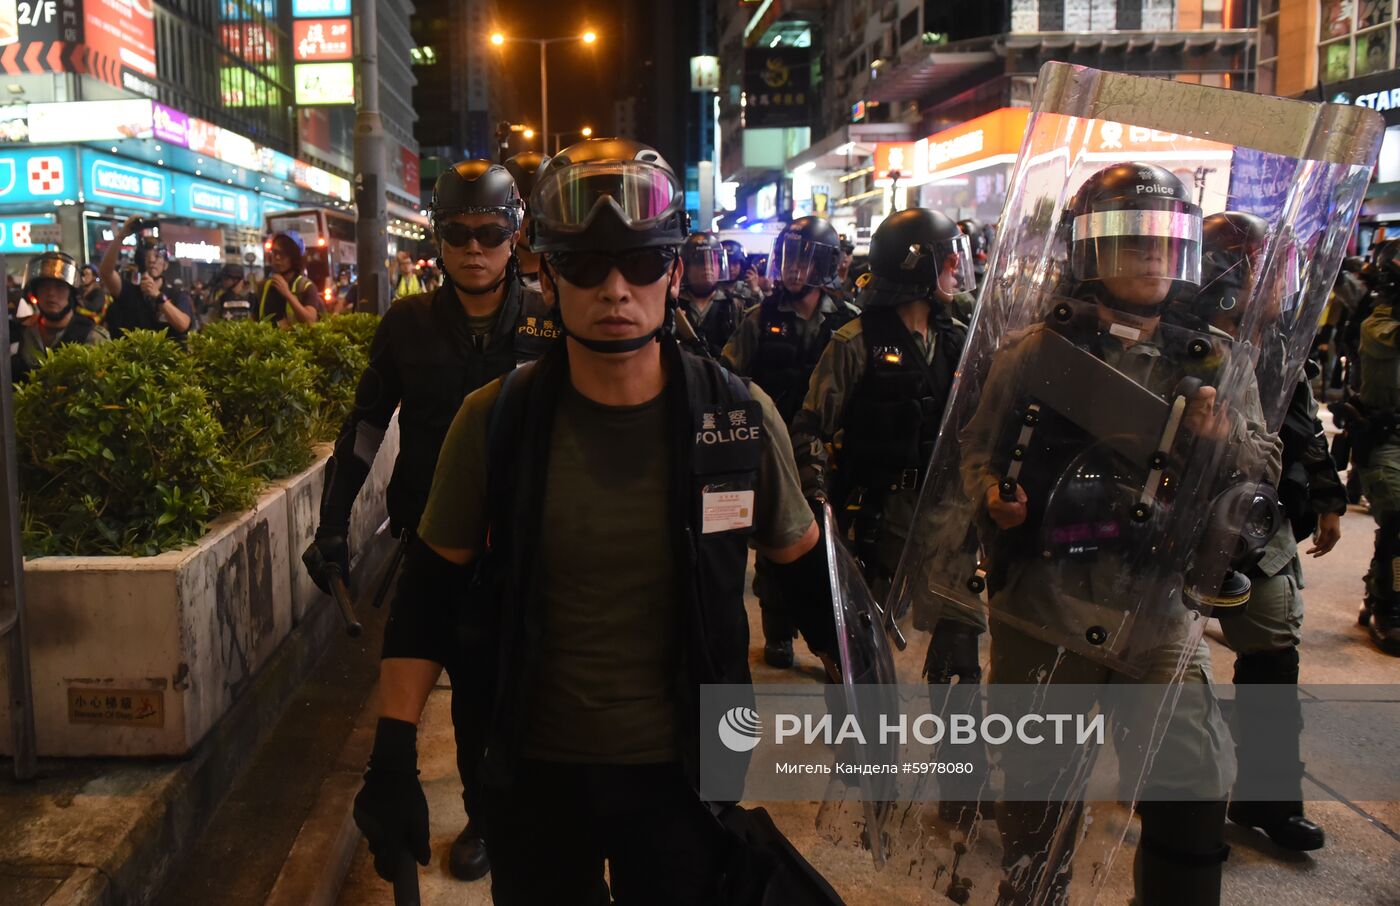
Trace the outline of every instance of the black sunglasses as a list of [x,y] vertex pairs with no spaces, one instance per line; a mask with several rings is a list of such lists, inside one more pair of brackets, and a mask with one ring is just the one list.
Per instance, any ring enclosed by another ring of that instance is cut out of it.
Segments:
[[474,228],[458,222],[450,222],[439,226],[438,235],[442,242],[453,247],[465,247],[474,239],[484,248],[496,248],[508,241],[515,231],[499,224],[488,224]]
[[630,285],[640,286],[655,283],[665,275],[676,258],[675,252],[667,248],[648,248],[617,254],[589,252],[549,253],[548,260],[564,280],[577,287],[586,289],[596,287],[605,281],[614,267]]

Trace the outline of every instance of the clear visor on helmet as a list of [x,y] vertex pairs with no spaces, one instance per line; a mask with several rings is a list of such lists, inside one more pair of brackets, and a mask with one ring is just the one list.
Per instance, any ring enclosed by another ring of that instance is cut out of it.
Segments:
[[646,161],[599,161],[546,169],[543,180],[536,186],[530,202],[531,215],[556,230],[583,231],[602,207],[610,205],[629,227],[640,230],[648,229],[676,213],[685,201],[683,191],[670,172]]
[[32,259],[27,263],[24,276],[24,285],[28,287],[38,281],[47,279],[56,280],[74,288],[78,286],[77,267],[73,259],[65,255],[45,255]]
[[709,292],[720,283],[728,279],[729,264],[727,251],[721,247],[687,247],[682,250],[681,256],[684,266],[684,282],[687,288],[704,292]]
[[767,267],[767,276],[776,285],[780,285],[791,291],[809,287],[826,285],[835,277],[840,259],[840,250],[835,246],[814,242],[797,235],[785,234],[778,237]]
[[1113,210],[1080,215],[1073,221],[1070,265],[1073,274],[1081,280],[1117,278],[1121,279],[1170,280],[1199,285],[1201,269],[1201,220],[1198,214],[1182,210]]
[[976,281],[972,244],[968,236],[961,234],[953,238],[919,246],[911,246],[905,263],[916,262],[923,256],[931,254],[936,272],[937,288],[948,295],[975,291]]

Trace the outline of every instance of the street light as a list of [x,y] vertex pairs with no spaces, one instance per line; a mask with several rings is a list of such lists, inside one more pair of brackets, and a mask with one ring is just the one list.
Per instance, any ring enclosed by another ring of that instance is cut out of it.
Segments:
[[585,126],[581,131],[581,133],[584,138],[588,138],[592,136],[593,132],[592,128]]
[[585,139],[589,138],[593,135],[594,131],[591,126],[585,126],[580,129],[561,132],[554,135],[555,141],[554,153],[557,154],[562,149],[564,138],[577,134]]
[[490,44],[500,48],[507,42],[528,43],[538,45],[540,58],[542,139],[540,148],[548,150],[549,144],[548,115],[548,92],[546,54],[547,47],[553,44],[578,41],[586,45],[594,45],[598,39],[597,33],[590,29],[578,35],[543,39],[508,36],[498,30],[489,36]]
[[524,139],[528,141],[533,139],[535,134],[533,129],[527,128],[522,131],[522,135]]

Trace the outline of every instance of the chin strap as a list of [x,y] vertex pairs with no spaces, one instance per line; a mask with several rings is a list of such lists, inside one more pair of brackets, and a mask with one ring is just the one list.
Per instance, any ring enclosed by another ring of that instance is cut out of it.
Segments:
[[446,267],[441,257],[435,260],[439,269],[450,283],[459,291],[467,295],[478,296],[490,295],[505,283],[519,275],[518,270],[518,260],[513,250],[504,270],[499,278],[487,288],[477,290],[466,287],[455,279]]
[[[661,343],[664,339],[674,337],[676,333],[676,324],[675,313],[678,302],[667,287],[666,314],[662,325],[651,332],[639,337],[615,340],[600,340],[581,337],[572,333],[563,319],[562,307],[559,312],[559,319],[562,335],[572,339],[589,350],[600,353],[628,353],[641,349],[653,341]],[[541,259],[541,272],[547,267]]]

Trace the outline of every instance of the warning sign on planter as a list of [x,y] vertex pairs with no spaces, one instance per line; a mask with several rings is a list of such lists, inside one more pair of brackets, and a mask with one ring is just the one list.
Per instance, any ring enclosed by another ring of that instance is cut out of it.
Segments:
[[155,728],[162,728],[164,723],[163,692],[156,690],[103,689],[68,687],[68,719],[70,723],[93,723]]

